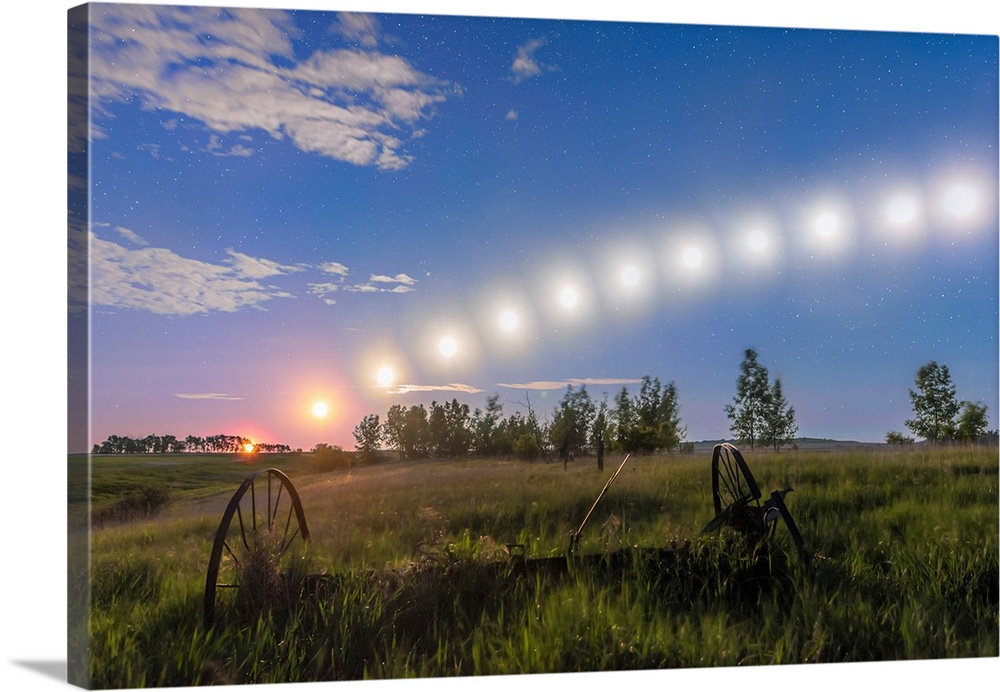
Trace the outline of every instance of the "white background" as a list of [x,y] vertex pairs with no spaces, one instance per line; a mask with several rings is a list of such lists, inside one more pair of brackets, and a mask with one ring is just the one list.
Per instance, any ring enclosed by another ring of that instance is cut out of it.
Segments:
[[[66,336],[65,321],[66,205],[65,122],[66,12],[74,3],[45,0],[17,0],[5,6],[2,23],[3,98],[2,198],[9,219],[0,253],[3,310],[0,319],[0,454],[5,490],[0,496],[0,521],[4,539],[0,545],[0,644],[0,690],[64,689],[66,658],[65,502]],[[319,0],[207,3],[194,0],[189,3],[337,10],[652,21],[686,23],[998,34],[998,10],[991,0],[952,0],[930,3],[841,0],[823,3],[803,2],[693,0],[678,8],[654,9],[648,0],[616,0],[612,3],[505,0],[452,1],[428,0],[370,2]],[[565,686],[588,690],[627,686],[637,690],[683,689],[710,690],[737,685],[749,689],[789,686],[839,691],[850,685],[872,690],[876,685],[911,690],[946,689],[1000,679],[1000,658],[958,661],[769,667],[502,678],[261,686],[259,690],[416,690],[505,689],[513,684],[533,691]]]

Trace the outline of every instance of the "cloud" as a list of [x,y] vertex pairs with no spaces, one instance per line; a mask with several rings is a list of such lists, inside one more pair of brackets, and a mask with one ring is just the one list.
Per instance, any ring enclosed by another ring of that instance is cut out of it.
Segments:
[[179,393],[174,396],[179,398],[193,400],[235,401],[244,400],[245,397],[221,393]]
[[405,274],[400,273],[392,277],[384,275],[371,275],[368,280],[373,283],[396,283],[404,285],[412,285],[416,283],[416,280]]
[[370,14],[349,12],[342,12],[337,15],[338,21],[330,31],[341,36],[347,40],[369,48],[377,47],[381,30],[380,24],[374,16]]
[[[101,126],[111,121],[112,104],[136,100],[147,110],[173,113],[198,120],[214,135],[263,131],[276,140],[287,140],[301,150],[358,165],[390,170],[405,168],[413,158],[404,151],[408,139],[421,134],[419,123],[433,118],[434,108],[456,90],[454,86],[416,70],[406,59],[375,50],[376,23],[359,15],[340,15],[341,34],[359,37],[360,48],[319,51],[300,61],[292,42],[302,35],[289,12],[259,9],[125,5],[108,5],[91,14],[92,51],[90,55],[96,126],[92,136],[102,136]],[[245,155],[250,151],[243,145],[229,153]]]
[[550,69],[544,67],[536,60],[534,55],[536,51],[547,43],[545,39],[533,39],[524,44],[517,49],[517,54],[511,66],[511,70],[515,84],[525,80],[536,76],[542,73],[543,69]]
[[135,245],[142,246],[147,246],[150,244],[132,230],[119,226],[114,229],[125,239],[125,240]]
[[394,394],[400,394],[430,392],[456,392],[472,394],[482,393],[484,390],[476,388],[470,385],[453,383],[444,385],[424,385],[408,384],[400,385],[390,390],[389,393]]
[[238,274],[255,279],[261,279],[293,272],[303,271],[302,267],[283,265],[273,261],[259,258],[254,258],[230,249],[226,252],[231,258],[228,262]]
[[321,298],[325,304],[330,305],[336,304],[336,300],[329,297],[329,294],[339,290],[339,285],[331,282],[323,283],[311,283],[307,284],[307,289],[310,294]]
[[[413,291],[417,280],[406,274],[401,273],[394,276],[371,274],[367,283],[346,286],[344,290],[352,292],[373,293],[383,292],[398,293],[405,293]],[[398,284],[392,287],[381,286],[375,284]]]
[[[238,144],[228,148],[224,147],[222,140],[218,135],[212,134],[207,145],[204,149],[215,156],[224,157],[235,156],[245,158],[249,158],[254,154],[254,150],[247,146]],[[167,128],[168,130],[173,128]]]
[[260,283],[258,279],[296,270],[271,261],[254,258],[229,250],[231,267],[183,257],[168,249],[151,247],[129,249],[91,234],[90,243],[90,301],[94,305],[140,310],[167,315],[189,315],[216,312],[234,312],[246,307],[260,308],[261,304],[276,298],[293,297],[289,293]]
[[568,386],[612,386],[642,383],[642,379],[625,378],[586,378],[572,379],[549,381],[535,381],[524,383],[497,383],[498,387],[514,389],[541,390],[557,390],[564,389]]
[[344,278],[350,274],[350,272],[347,266],[341,263],[335,262],[328,262],[319,266],[320,270],[326,273],[337,275]]

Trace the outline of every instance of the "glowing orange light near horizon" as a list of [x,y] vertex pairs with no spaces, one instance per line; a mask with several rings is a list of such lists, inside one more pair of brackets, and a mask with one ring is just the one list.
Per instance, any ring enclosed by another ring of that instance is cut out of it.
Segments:
[[311,405],[311,412],[314,418],[321,419],[329,415],[330,411],[330,406],[326,401],[318,400]]
[[246,442],[243,449],[245,453],[249,454],[254,452],[256,448],[254,444],[251,442]]

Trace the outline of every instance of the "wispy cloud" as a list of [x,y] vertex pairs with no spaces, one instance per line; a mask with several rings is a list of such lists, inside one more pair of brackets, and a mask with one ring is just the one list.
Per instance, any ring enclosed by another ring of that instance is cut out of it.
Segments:
[[533,39],[518,47],[517,52],[510,69],[512,74],[513,80],[517,83],[536,76],[540,74],[546,69],[552,69],[538,62],[535,56],[536,51],[546,45],[547,41],[542,38],[538,39]]
[[429,385],[407,384],[399,385],[388,391],[392,394],[402,394],[432,392],[454,392],[472,394],[482,393],[484,390],[476,388],[470,385],[453,383],[444,385]]
[[[263,303],[278,298],[293,298],[296,294],[289,289],[268,284],[266,280],[303,272],[323,272],[325,280],[298,284],[294,290],[318,297],[328,305],[336,304],[335,293],[405,293],[413,291],[417,280],[404,272],[393,275],[370,274],[368,282],[357,284],[344,283],[351,272],[347,266],[338,262],[287,264],[246,254],[230,248],[220,264],[185,257],[168,248],[154,247],[128,228],[95,221],[92,228],[112,230],[127,241],[127,245],[103,239],[94,232],[90,234],[89,258],[90,262],[89,299],[92,305],[148,311],[158,314],[182,316],[215,312],[233,312],[246,308],[263,309]],[[80,286],[77,292],[81,306],[87,295],[87,277],[84,262],[75,277]],[[80,256],[86,258],[86,231],[80,226]]]
[[401,273],[394,276],[380,275],[371,275],[368,280],[373,283],[395,283],[403,285],[414,285],[416,280],[405,274]]
[[168,249],[152,247],[130,249],[92,235],[90,245],[91,274],[90,299],[94,305],[141,310],[168,315],[188,315],[213,312],[233,312],[246,307],[260,308],[261,304],[276,298],[293,297],[289,292],[261,283],[259,279],[297,270],[274,262],[250,257],[230,250],[229,266],[186,258]]
[[245,400],[245,397],[232,395],[223,393],[179,393],[174,396],[181,399],[198,400],[231,401]]
[[330,305],[336,304],[336,300],[329,295],[339,290],[339,284],[328,282],[323,283],[308,283],[307,288],[309,293],[322,299],[325,304]]
[[122,226],[115,227],[115,229],[125,240],[135,245],[142,246],[147,246],[150,244],[135,232]]
[[527,390],[559,390],[571,386],[615,386],[641,383],[642,379],[626,378],[570,378],[572,379],[545,381],[534,381],[523,383],[497,383],[498,387]]
[[[377,50],[377,23],[362,15],[341,15],[337,29],[360,44],[356,48],[315,52],[300,62],[292,44],[301,34],[289,12],[260,9],[126,5],[109,5],[91,14],[91,50],[92,89],[97,115],[93,136],[100,136],[101,113],[110,113],[109,104],[137,99],[149,110],[172,112],[199,120],[214,135],[263,131],[275,139],[287,139],[299,149],[354,164],[392,170],[406,167],[413,158],[404,151],[408,139],[422,134],[419,124],[432,118],[435,106],[444,101],[456,87],[417,70],[406,59]],[[247,144],[227,152],[248,155]],[[210,139],[209,146],[222,146],[220,141]]]
[[231,257],[227,262],[232,266],[235,272],[243,276],[254,279],[261,279],[295,272],[304,271],[304,267],[284,265],[266,259],[250,257],[229,248],[226,253]]
[[340,276],[342,279],[346,277],[350,274],[349,268],[342,263],[330,261],[320,265],[319,268],[323,272]]
[[373,48],[378,45],[381,28],[376,18],[372,14],[349,12],[338,13],[338,22],[331,28],[331,32],[339,35],[349,41],[357,43],[367,48]]
[[371,293],[389,292],[392,293],[404,293],[413,291],[417,280],[406,274],[401,273],[394,276],[372,274],[369,277],[369,282],[347,286],[344,290],[352,292]]

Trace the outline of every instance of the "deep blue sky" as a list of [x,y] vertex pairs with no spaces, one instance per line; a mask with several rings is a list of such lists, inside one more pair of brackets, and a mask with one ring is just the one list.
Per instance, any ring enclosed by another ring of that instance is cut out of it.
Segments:
[[[993,428],[998,407],[997,40],[995,36],[330,12],[241,11],[97,5],[93,9],[91,189],[93,442],[115,435],[238,433],[307,449],[322,441],[353,448],[352,429],[367,412],[455,397],[475,407],[497,392],[509,414],[528,398],[544,416],[572,383],[601,398],[648,375],[676,383],[688,440],[728,437],[724,405],[732,401],[743,351],[752,346],[795,408],[801,435],[879,441],[912,414],[907,394],[918,366],[932,359],[949,366],[960,398],[987,403]],[[518,325],[506,332],[497,321],[506,308],[516,311]],[[315,400],[330,404],[325,418],[311,415]],[[572,307],[560,303],[567,286],[576,291]],[[392,368],[391,382],[376,379],[382,367]],[[453,338],[454,354],[440,351],[445,337]]]

